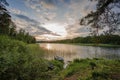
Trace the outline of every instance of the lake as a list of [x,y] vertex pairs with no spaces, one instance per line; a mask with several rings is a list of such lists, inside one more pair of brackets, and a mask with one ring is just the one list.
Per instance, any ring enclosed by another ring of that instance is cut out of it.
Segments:
[[40,43],[40,47],[45,49],[46,51],[46,53],[44,55],[45,58],[49,60],[54,59],[55,56],[63,57],[65,61],[65,62],[70,61],[72,61],[77,58],[81,59],[88,58],[100,58],[115,59],[120,59],[120,48],[110,48],[102,47],[86,46],[81,46],[77,45],[65,44],[49,43]]

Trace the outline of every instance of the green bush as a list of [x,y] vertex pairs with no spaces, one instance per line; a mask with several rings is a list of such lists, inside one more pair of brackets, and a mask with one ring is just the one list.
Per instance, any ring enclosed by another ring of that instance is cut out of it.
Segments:
[[48,71],[47,70],[48,66],[47,61],[42,58],[41,59],[43,51],[41,50],[37,44],[29,44],[29,45],[23,42],[9,38],[8,36],[0,36],[0,80],[51,80],[53,75],[52,76],[52,72]]
[[53,64],[55,73],[57,73],[63,69],[63,67],[64,63],[60,61],[54,60],[50,61],[51,64]]

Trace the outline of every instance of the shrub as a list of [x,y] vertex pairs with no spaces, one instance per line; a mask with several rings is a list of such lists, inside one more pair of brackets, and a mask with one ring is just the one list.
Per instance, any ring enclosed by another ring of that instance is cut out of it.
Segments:
[[41,55],[42,57],[41,52],[43,52],[40,48],[39,50],[39,46],[35,44],[33,45],[29,45],[23,42],[9,38],[8,36],[0,36],[0,80],[9,80],[7,79],[12,80],[51,80],[52,78],[52,72],[48,72],[47,69],[48,65],[46,60],[45,60],[40,57]]

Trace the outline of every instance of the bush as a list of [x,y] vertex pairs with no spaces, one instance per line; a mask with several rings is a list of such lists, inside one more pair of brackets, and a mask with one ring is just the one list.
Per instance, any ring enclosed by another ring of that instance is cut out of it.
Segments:
[[23,42],[9,38],[8,36],[0,36],[0,80],[9,80],[7,79],[12,80],[51,80],[52,78],[52,72],[48,72],[47,70],[48,66],[47,61],[41,58],[42,54],[43,51],[39,48],[39,46],[35,44],[33,45],[29,45]]
[[64,63],[60,61],[54,60],[50,61],[51,65],[52,63],[54,67],[54,71],[57,73],[63,69],[63,67]]

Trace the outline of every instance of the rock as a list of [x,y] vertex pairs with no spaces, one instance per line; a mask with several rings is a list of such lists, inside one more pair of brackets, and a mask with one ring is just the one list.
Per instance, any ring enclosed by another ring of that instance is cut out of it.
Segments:
[[53,70],[54,69],[54,65],[51,63],[49,63],[48,68],[48,70]]
[[60,61],[62,61],[63,63],[64,59],[62,57],[56,56],[55,55],[54,59]]
[[68,61],[66,63],[65,61],[63,68],[64,66],[64,70],[71,62],[72,61]]

